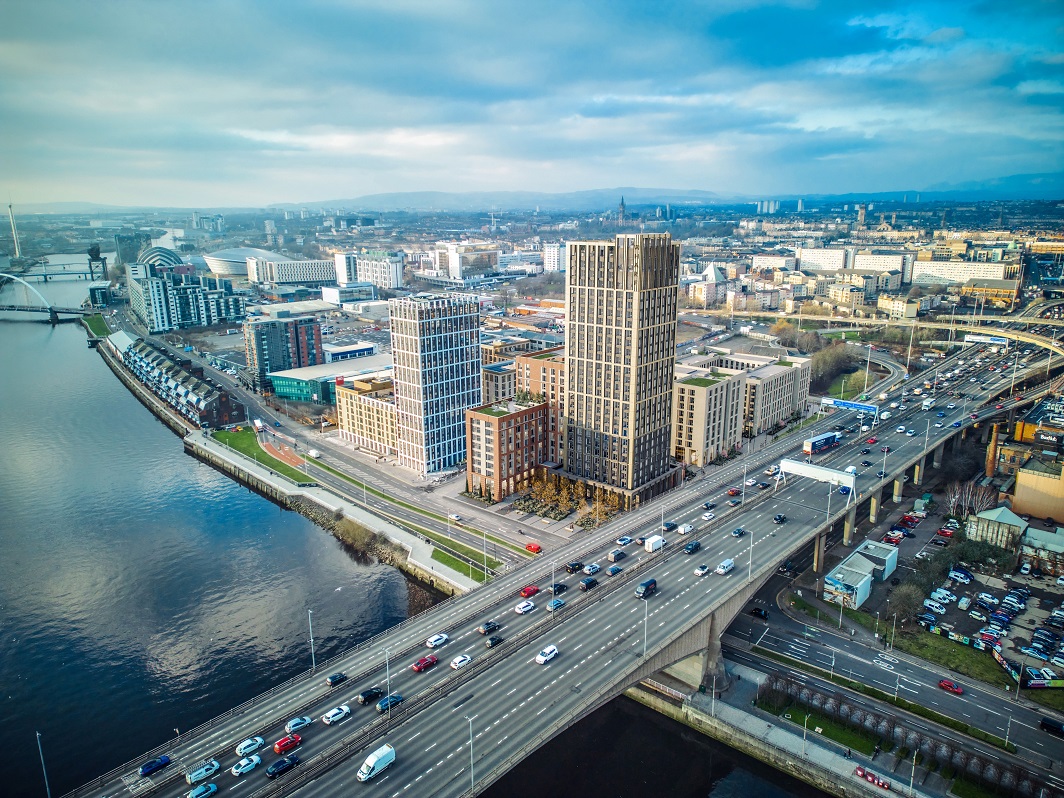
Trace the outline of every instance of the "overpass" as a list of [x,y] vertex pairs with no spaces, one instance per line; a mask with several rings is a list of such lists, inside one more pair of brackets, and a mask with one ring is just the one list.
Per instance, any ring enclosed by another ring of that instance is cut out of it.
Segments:
[[[410,619],[320,666],[116,769],[70,795],[183,794],[182,772],[213,756],[227,768],[235,764],[234,745],[256,734],[271,742],[283,736],[283,722],[299,714],[316,718],[338,704],[350,704],[353,713],[344,723],[327,727],[318,720],[301,732],[300,766],[276,782],[267,782],[260,768],[239,780],[221,771],[210,779],[238,797],[289,794],[332,796],[347,790],[362,759],[384,741],[396,746],[398,760],[374,782],[381,794],[458,796],[478,793],[539,746],[640,679],[690,655],[702,653],[704,683],[720,686],[719,641],[721,632],[783,559],[812,540],[818,567],[823,563],[825,533],[841,519],[850,535],[860,505],[875,512],[892,482],[895,501],[910,467],[919,485],[928,453],[940,464],[943,449],[975,424],[1016,406],[981,408],[971,420],[965,407],[956,407],[934,428],[936,416],[914,407],[897,414],[895,422],[924,432],[913,436],[879,427],[876,434],[892,451],[870,456],[884,476],[867,467],[857,478],[857,494],[844,499],[822,483],[792,480],[765,490],[746,487],[742,478],[801,449],[799,440],[781,440],[680,488],[655,505],[643,507],[530,565]],[[622,534],[636,535],[658,530],[662,517],[695,524],[695,531],[653,554],[613,542]],[[617,547],[628,553],[617,577],[598,575],[600,584],[586,594],[574,589],[582,574],[567,575],[563,564],[572,559],[609,565],[605,555]],[[515,614],[519,590],[530,583],[542,587],[566,583],[565,606],[551,615],[541,592],[531,613]],[[376,686],[403,694],[405,702],[385,716],[352,700],[360,691]],[[859,461],[862,435],[816,459],[817,464],[839,469]],[[408,665],[428,652],[424,640],[443,631],[451,640],[435,652],[442,662],[432,670],[413,674]],[[141,761],[165,753],[176,762],[152,780],[135,775]],[[488,619],[498,622],[503,643],[489,650],[475,628]],[[696,564],[716,565],[728,558],[735,568],[725,575],[694,576]],[[853,416],[851,410],[838,412],[806,430],[811,436]],[[647,578],[657,579],[658,593],[644,601],[633,596],[635,585]],[[544,665],[535,664],[534,654],[550,643],[559,647],[559,657]],[[977,404],[1003,388],[998,379],[974,390]],[[343,669],[350,678],[336,689],[325,686],[324,675]],[[741,505],[728,509],[724,492],[730,487],[742,487]],[[446,663],[458,654],[472,657],[467,665],[453,672]],[[717,518],[702,520],[702,502],[716,502]],[[698,540],[703,550],[688,557],[681,544]],[[774,525],[773,515],[786,512],[788,522]],[[740,525],[746,529],[741,537],[729,533]]]

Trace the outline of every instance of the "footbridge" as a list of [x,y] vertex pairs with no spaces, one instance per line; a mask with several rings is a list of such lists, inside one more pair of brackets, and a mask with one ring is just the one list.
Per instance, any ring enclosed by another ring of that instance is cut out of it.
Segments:
[[4,280],[10,280],[22,286],[25,293],[39,300],[40,304],[15,303],[7,304],[0,304],[0,312],[22,312],[38,314],[47,314],[49,323],[54,324],[60,323],[60,315],[77,316],[90,315],[97,311],[80,308],[69,308],[54,306],[42,295],[38,289],[21,276],[4,273],[0,273],[0,287]]
[[[859,466],[850,495],[840,495],[835,484],[801,477],[777,481],[760,473],[785,458],[802,459],[800,439],[782,439],[683,486],[665,497],[485,585],[409,619],[308,672],[140,756],[70,794],[74,796],[181,795],[188,790],[183,774],[214,758],[226,769],[236,763],[235,745],[252,736],[264,737],[263,765],[239,780],[221,773],[208,779],[235,796],[331,796],[348,792],[363,758],[386,741],[396,748],[396,762],[373,782],[380,795],[471,796],[479,793],[543,744],[641,679],[691,655],[701,655],[703,687],[722,689],[725,678],[720,665],[720,634],[782,562],[812,541],[815,570],[824,569],[827,533],[841,521],[850,540],[858,511],[867,506],[873,518],[884,500],[899,501],[907,472],[919,483],[930,455],[932,468],[941,464],[944,449],[979,425],[1036,397],[1038,390],[1000,407],[985,404],[1002,386],[992,383],[969,391],[977,410],[957,406],[942,417],[914,406],[893,416],[902,431],[881,422],[874,445],[858,434],[815,458],[816,465],[840,472],[861,462],[863,446],[873,467]],[[261,772],[277,758],[267,746],[285,736],[285,722],[300,715],[315,719],[299,733],[298,766],[274,782]],[[629,538],[658,533],[665,519],[694,527],[688,534],[665,533],[669,544],[651,553]],[[854,411],[837,410],[804,432],[811,437],[834,426],[859,424]],[[402,702],[381,713],[373,709],[377,694],[362,705],[358,696],[371,689],[402,696]],[[165,753],[174,763],[151,779],[137,776],[139,763]],[[350,706],[350,716],[327,727],[319,717],[338,705]],[[657,590],[646,599],[635,596],[637,584],[654,578]],[[431,653],[440,662],[417,673],[410,666]],[[330,688],[324,677],[342,670],[348,679]],[[438,633],[448,636],[444,644],[429,649],[425,642]],[[558,655],[541,664],[536,654],[556,646]],[[597,585],[579,589],[592,567]],[[615,576],[604,575],[611,563],[622,568]],[[754,474],[766,487],[747,484]],[[534,607],[521,606],[523,590]]]

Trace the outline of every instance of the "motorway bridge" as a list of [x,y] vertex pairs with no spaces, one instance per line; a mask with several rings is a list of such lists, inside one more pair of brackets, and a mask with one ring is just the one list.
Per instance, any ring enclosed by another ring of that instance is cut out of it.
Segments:
[[[800,457],[801,438],[781,440],[729,464],[520,569],[410,619],[305,674],[274,689],[74,791],[71,796],[181,795],[189,789],[182,774],[213,757],[224,767],[209,780],[236,797],[289,794],[331,797],[356,788],[355,772],[367,754],[386,741],[396,747],[396,763],[372,783],[377,795],[458,796],[477,794],[538,747],[645,676],[692,654],[702,654],[704,684],[724,678],[719,661],[720,634],[782,561],[813,540],[816,568],[822,567],[825,535],[838,520],[851,532],[857,513],[867,507],[872,518],[888,496],[898,501],[904,481],[922,482],[928,455],[939,465],[943,450],[976,426],[1034,400],[1048,385],[996,405],[985,401],[1009,388],[1007,376],[996,373],[965,388],[969,398],[941,418],[914,405],[879,425],[874,446],[860,434],[815,459],[817,464],[840,470],[866,457],[874,466],[862,468],[854,495],[840,496],[824,483],[792,478],[761,491],[743,480],[785,457]],[[270,744],[284,736],[287,719],[304,715],[314,718],[295,752],[302,763],[276,782],[268,781],[262,771],[277,758],[267,747],[262,766],[239,778],[226,772],[238,759],[232,749],[242,740],[258,734]],[[652,554],[615,540],[658,531],[662,518],[694,524],[696,530]],[[585,593],[575,589],[582,575],[564,571],[567,560],[609,565],[605,555],[619,547],[625,554],[618,576],[598,575],[600,585]],[[375,686],[403,695],[403,703],[384,716],[354,701],[359,692]],[[150,779],[136,776],[141,761],[166,753],[175,763]],[[806,430],[806,437],[855,420],[852,411],[839,410]],[[532,583],[542,589],[528,614],[515,613],[521,588]],[[565,606],[553,613],[546,612],[550,584],[565,584]],[[353,713],[337,725],[325,726],[320,715],[341,704],[349,705]],[[477,627],[490,619],[499,625],[500,644],[489,649]],[[695,576],[696,565],[715,566],[727,558],[736,564],[730,574]],[[636,584],[648,578],[657,579],[658,592],[645,601],[634,596]],[[441,662],[425,672],[413,672],[409,665],[432,652]],[[547,645],[557,645],[560,655],[546,664],[536,664],[535,655]],[[337,687],[326,686],[325,675],[344,670],[349,678]],[[445,632],[449,642],[429,652],[426,639]],[[727,488],[740,488],[740,506],[728,507]],[[467,665],[453,671],[447,663],[457,656],[471,657]],[[687,556],[682,544],[698,540],[702,550]],[[703,518],[705,501],[714,503],[715,518]],[[898,381],[897,371],[873,392]],[[772,523],[776,513],[786,513],[787,523]]]

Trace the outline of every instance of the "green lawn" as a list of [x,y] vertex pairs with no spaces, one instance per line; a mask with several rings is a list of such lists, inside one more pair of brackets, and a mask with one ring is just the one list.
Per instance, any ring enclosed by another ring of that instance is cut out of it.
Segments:
[[[845,400],[851,400],[865,392],[865,378],[866,370],[862,368],[852,374],[843,374],[836,377],[831,384],[825,395],[835,398],[841,398]],[[880,378],[872,370],[868,370],[867,384],[872,387]],[[842,388],[845,383],[845,389]]]
[[1003,689],[1014,688],[1015,684],[1005,673],[989,653],[956,643],[946,638],[921,631],[898,633],[894,642],[894,647],[925,660],[942,666],[969,677]]
[[91,316],[82,318],[94,337],[105,337],[111,333],[103,318],[99,313]]
[[[801,732],[808,728],[808,735],[814,737],[818,735],[827,738],[856,751],[870,755],[879,741],[879,737],[850,728],[820,713],[792,704],[777,713],[773,707],[763,702],[758,702],[759,708],[777,714],[781,720],[792,722]],[[806,727],[806,717],[809,721]],[[820,732],[815,731],[819,728]]]
[[444,565],[461,574],[465,575],[478,582],[483,582],[485,578],[484,572],[475,565],[471,568],[468,563],[438,549],[433,549],[432,555],[432,559]]
[[215,439],[236,451],[281,474],[296,482],[305,482],[310,481],[307,475],[301,471],[269,455],[261,449],[258,443],[256,434],[250,426],[234,432],[220,430],[213,433]]
[[950,792],[960,798],[996,798],[998,794],[966,780],[962,779],[956,779],[950,788]]

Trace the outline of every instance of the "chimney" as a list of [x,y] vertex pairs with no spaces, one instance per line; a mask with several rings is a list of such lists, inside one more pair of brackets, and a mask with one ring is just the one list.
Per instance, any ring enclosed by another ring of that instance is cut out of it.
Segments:
[[995,475],[997,466],[998,438],[998,423],[994,423],[991,428],[989,444],[987,450],[985,470],[985,476],[992,477]]

